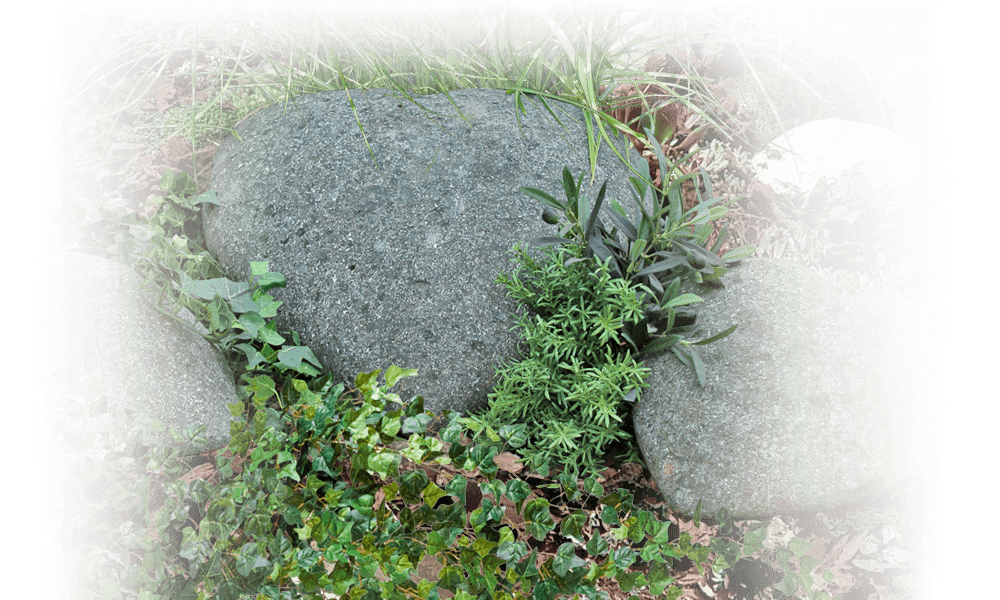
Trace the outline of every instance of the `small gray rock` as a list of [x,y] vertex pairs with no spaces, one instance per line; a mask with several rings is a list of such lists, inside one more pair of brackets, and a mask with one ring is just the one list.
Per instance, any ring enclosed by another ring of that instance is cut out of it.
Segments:
[[[104,415],[123,430],[127,427],[139,426],[142,442],[149,444],[174,443],[168,430],[157,432],[148,426],[149,418],[182,432],[189,426],[207,426],[203,433],[211,449],[224,446],[229,442],[231,414],[227,404],[238,402],[233,376],[225,362],[207,341],[153,309],[140,296],[141,277],[122,265],[93,255],[65,252],[57,260],[53,294],[64,301],[55,303],[56,312],[50,333],[60,337],[49,355],[60,368],[54,382],[56,397],[65,402],[85,406],[86,413],[95,418]],[[190,325],[194,324],[194,316],[182,309],[181,317]]]
[[702,499],[704,514],[714,514],[722,507],[738,518],[827,509],[873,501],[914,485],[920,475],[913,437],[928,386],[919,324],[926,314],[899,295],[879,301],[840,297],[816,274],[799,265],[779,259],[748,259],[723,276],[724,290],[698,290],[704,299],[698,322],[706,337],[739,323],[733,335],[698,349],[708,372],[706,387],[699,386],[694,372],[668,352],[645,361],[651,372],[648,387],[634,413],[636,437],[659,488],[672,505],[690,514]]

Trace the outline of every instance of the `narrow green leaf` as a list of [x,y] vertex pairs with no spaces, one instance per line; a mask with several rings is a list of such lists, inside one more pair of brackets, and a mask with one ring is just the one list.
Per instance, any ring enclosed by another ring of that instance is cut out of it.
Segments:
[[747,245],[749,246],[743,246],[730,250],[724,254],[721,258],[722,261],[727,262],[746,259],[753,255],[756,250],[756,247]]
[[717,254],[718,251],[721,247],[727,238],[729,233],[729,224],[725,224],[717,237],[715,242],[710,250],[713,254]]
[[705,367],[697,351],[693,348],[689,348],[694,366],[700,386],[703,387],[706,385],[706,372]]
[[612,210],[607,212],[608,215],[615,227],[621,230],[621,231],[630,242],[635,242],[638,236],[636,228],[627,218],[621,215],[616,211]]
[[[577,222],[580,226],[581,236],[583,232],[582,230],[590,216],[590,199],[584,194],[580,194],[578,198],[577,209]],[[588,238],[583,237],[583,241]]]
[[683,364],[689,368],[693,368],[693,363],[690,350],[687,345],[679,344],[675,344],[670,347],[671,350]]
[[655,262],[651,265],[639,271],[632,275],[632,280],[643,276],[665,271],[675,268],[687,262],[685,256],[674,255],[669,258]]
[[704,300],[695,294],[689,293],[685,293],[670,300],[662,306],[665,308],[672,307],[670,308],[701,302]]
[[669,349],[676,346],[677,341],[681,339],[681,336],[676,334],[672,334],[657,338],[645,345],[637,355],[639,357],[646,356]]
[[[633,269],[637,266],[641,268],[645,261],[644,251],[646,250],[646,247],[649,240],[643,238],[636,240],[630,244],[628,244],[628,250],[627,254],[630,265],[629,269]],[[621,247],[616,245],[616,249]],[[619,253],[625,253],[623,251]]]
[[[563,179],[562,183],[565,191],[570,208],[575,211],[578,200],[578,189],[568,167],[564,167],[563,172]],[[576,217],[575,213],[573,216]]]
[[565,211],[567,207],[565,203],[558,201],[554,197],[543,191],[535,188],[521,187],[520,191],[533,198],[547,205],[559,210]]
[[705,339],[693,343],[693,345],[702,345],[714,342],[722,339],[726,337],[732,333],[738,328],[738,324],[736,324],[727,329],[720,333]]
[[682,220],[683,200],[681,196],[681,188],[682,180],[677,180],[670,185],[667,189],[666,194],[669,207],[669,217],[670,223],[674,226],[679,226]]
[[606,179],[598,193],[596,201],[586,222],[586,225],[584,229],[584,238],[589,239],[592,237],[605,196],[607,183]]
[[[661,180],[664,187],[666,185],[673,168],[667,160],[662,149],[660,140],[657,139],[653,133],[648,127],[644,127],[647,136],[650,141],[652,149],[657,158],[660,171]],[[669,170],[666,168],[670,166]]]

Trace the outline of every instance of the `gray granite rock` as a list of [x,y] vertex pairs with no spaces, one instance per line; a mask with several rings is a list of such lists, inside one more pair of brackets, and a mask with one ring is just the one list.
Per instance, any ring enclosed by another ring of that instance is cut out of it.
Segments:
[[[542,205],[519,191],[520,186],[542,188],[562,200],[561,173],[565,165],[577,176],[590,169],[581,111],[561,102],[549,102],[566,128],[557,124],[540,104],[527,101],[518,123],[513,96],[498,90],[465,90],[416,98],[420,106],[385,91],[352,92],[334,91],[299,97],[294,105],[269,107],[243,122],[215,155],[212,184],[222,205],[207,214],[204,227],[208,246],[234,278],[246,278],[251,260],[263,260],[287,278],[287,288],[273,292],[284,304],[278,315],[279,330],[295,330],[328,370],[351,382],[359,372],[395,365],[419,370],[419,376],[402,380],[399,390],[403,400],[422,394],[427,410],[468,410],[484,402],[494,384],[495,366],[516,356],[518,333],[511,330],[517,305],[494,280],[499,272],[511,270],[510,248],[519,240],[557,233],[540,219]],[[605,144],[599,156],[595,184],[583,180],[593,198],[605,178],[610,178],[608,194],[629,209],[628,170]],[[632,165],[645,165],[632,149],[628,151]]]
[[919,484],[919,461],[914,442],[929,383],[924,366],[926,338],[920,325],[927,315],[899,294],[878,300],[839,296],[816,274],[799,265],[781,259],[748,259],[725,274],[723,289],[697,291],[706,300],[697,319],[707,337],[738,323],[738,329],[728,338],[698,348],[708,372],[706,387],[700,387],[693,371],[667,352],[646,360],[652,374],[633,416],[638,443],[660,490],[672,505],[690,514],[702,499],[704,514],[714,514],[723,507],[739,518],[877,504]]
[[[157,312],[142,299],[139,290],[142,278],[119,263],[86,254],[64,252],[57,260],[52,293],[63,301],[54,303],[54,319],[49,331],[58,338],[48,356],[59,368],[53,383],[55,397],[69,406],[86,406],[84,413],[94,418],[105,417],[113,428],[139,427],[142,439],[148,444],[173,442],[170,433],[153,431],[147,424],[150,418],[183,432],[189,426],[207,426],[203,433],[212,448],[223,447],[229,440],[231,414],[226,404],[238,401],[232,374],[225,362],[204,339]],[[194,317],[185,309],[181,316],[190,324],[194,324]]]

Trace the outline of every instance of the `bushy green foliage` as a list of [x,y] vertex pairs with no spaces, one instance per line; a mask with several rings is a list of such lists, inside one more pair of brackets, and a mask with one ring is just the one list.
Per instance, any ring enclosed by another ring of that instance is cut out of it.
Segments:
[[[379,386],[380,370],[358,374],[352,394],[328,376],[308,379],[290,378],[279,392],[270,376],[254,376],[243,389],[253,397],[232,408],[251,422],[252,442],[248,448],[235,439],[228,446],[230,458],[219,459],[220,482],[177,480],[183,468],[176,448],[150,449],[144,469],[128,488],[135,520],[121,525],[122,532],[132,532],[132,557],[106,590],[148,599],[276,599],[339,597],[383,599],[438,598],[443,589],[462,599],[601,598],[597,580],[613,577],[624,592],[643,587],[655,596],[676,599],[682,590],[670,575],[670,566],[686,557],[701,568],[716,553],[712,568],[720,573],[759,548],[764,530],[758,528],[743,541],[729,537],[703,547],[685,533],[672,542],[668,523],[634,507],[629,493],[621,489],[608,493],[591,476],[579,487],[576,477],[560,477],[564,497],[592,510],[576,510],[556,523],[552,513],[560,508],[534,495],[521,478],[499,478],[495,448],[464,443],[468,422],[450,410],[437,417],[424,411],[421,397],[406,405],[390,389],[401,379],[418,373],[391,365]],[[424,473],[430,464],[450,465],[461,472],[442,488]],[[417,566],[426,556],[434,556],[442,566],[436,581],[415,578]],[[539,544],[551,535],[563,541],[554,555],[537,566]],[[137,535],[136,522],[151,508],[156,536]],[[525,525],[513,529],[500,502],[508,499]],[[481,493],[481,505],[467,505],[469,483]],[[426,433],[435,418],[445,421],[439,436]],[[151,496],[163,497],[162,507],[148,501]],[[647,562],[641,572],[631,567]]]
[[[564,202],[539,189],[523,187],[521,191],[549,206],[543,212],[543,220],[552,225],[565,220],[558,236],[536,238],[532,241],[538,246],[573,245],[581,247],[581,255],[571,261],[595,259],[606,266],[609,273],[635,290],[641,313],[639,320],[624,319],[621,335],[639,357],[670,349],[681,361],[695,369],[701,384],[705,381],[704,368],[694,346],[719,340],[735,331],[735,326],[710,338],[696,342],[685,341],[681,333],[691,332],[694,314],[687,306],[702,301],[696,294],[680,292],[684,283],[718,282],[726,267],[752,254],[753,247],[736,248],[720,258],[715,253],[725,240],[727,232],[723,230],[710,250],[706,246],[713,229],[712,222],[727,214],[726,206],[714,206],[722,200],[711,196],[711,183],[705,173],[692,173],[674,178],[661,192],[646,178],[630,177],[638,216],[636,223],[631,222],[622,206],[614,199],[610,210],[604,205],[606,181],[593,203],[581,191],[582,178],[575,182],[568,168],[563,168],[562,183],[567,198]],[[687,211],[683,210],[682,185],[691,181],[699,203]],[[660,148],[653,145],[666,180],[677,166],[668,163]],[[612,225],[606,227],[600,216],[602,209]],[[646,197],[648,189],[654,189],[652,207]],[[699,179],[706,189],[704,198],[698,186]]]
[[[514,247],[521,264],[508,276],[502,273],[497,281],[506,285],[511,294],[530,309],[518,317],[528,349],[527,357],[497,369],[499,383],[489,397],[489,411],[474,417],[481,434],[487,427],[495,431],[508,424],[515,424],[530,443],[518,451],[531,467],[546,474],[550,465],[580,465],[585,472],[595,470],[608,445],[632,439],[625,430],[628,414],[622,404],[635,397],[647,371],[627,352],[611,349],[624,342],[620,335],[624,322],[636,323],[643,317],[635,292],[621,279],[612,280],[604,264],[592,271],[588,261],[572,261],[580,257],[581,248],[546,249],[546,259],[539,262],[518,246]],[[522,278],[521,268],[528,270]]]
[[[583,536],[587,515],[580,509],[560,521],[559,533],[580,543],[591,557],[608,556],[594,566],[576,556],[578,544],[565,542],[541,570],[535,568],[536,554],[503,523],[504,508],[489,498],[467,516],[464,507],[467,479],[456,475],[443,490],[428,479],[422,468],[400,474],[402,456],[422,465],[431,461],[482,474],[488,481],[479,484],[481,492],[511,499],[530,536],[540,541],[556,526],[546,499],[528,500],[531,489],[520,479],[497,481],[496,449],[482,444],[461,445],[461,436],[480,430],[476,423],[448,410],[438,417],[423,411],[422,396],[406,404],[389,391],[399,379],[418,372],[389,366],[383,387],[376,384],[380,369],[355,377],[358,398],[308,364],[317,362],[307,347],[288,344],[273,328],[277,305],[265,291],[284,285],[284,277],[252,262],[253,281],[241,284],[227,279],[191,280],[199,261],[171,258],[180,268],[149,271],[152,283],[188,299],[210,333],[203,336],[225,349],[236,349],[246,358],[239,368],[239,403],[230,405],[233,417],[230,451],[243,455],[252,441],[255,448],[237,476],[232,459],[219,455],[216,462],[221,482],[214,487],[204,480],[180,481],[179,448],[153,449],[135,463],[122,455],[123,442],[116,437],[108,441],[116,451],[90,466],[106,473],[104,502],[134,515],[121,529],[118,540],[129,548],[141,548],[142,562],[125,567],[118,578],[95,575],[101,554],[116,555],[95,542],[67,563],[87,562],[90,584],[66,582],[77,598],[99,581],[101,590],[89,593],[111,600],[128,590],[150,600],[221,598],[290,599],[291,577],[299,579],[298,597],[318,600],[320,589],[353,598],[438,598],[438,587],[451,591],[460,600],[553,598],[558,594],[599,598],[594,585],[599,577],[614,577],[625,592],[646,585],[652,594],[676,600],[683,591],[669,572],[675,562],[688,557],[701,571],[711,551],[719,553],[710,566],[716,576],[758,549],[765,531],[756,530],[744,540],[712,540],[710,546],[695,545],[687,532],[674,541],[668,537],[668,524],[633,506],[630,493],[621,489],[609,494],[590,476],[579,490],[575,474],[564,473],[557,479],[568,501],[593,494],[605,508],[596,512],[610,534]],[[214,259],[194,244],[186,246],[162,233],[172,217],[190,221],[198,204],[214,201],[211,191],[191,201],[176,194],[186,184],[183,177],[159,182],[168,195],[151,222],[158,228],[142,251],[124,234],[119,239],[121,256],[149,260],[157,251],[161,257],[188,253],[214,263]],[[141,471],[163,472],[169,496],[152,523],[161,540],[145,537],[151,482]],[[435,583],[410,579],[422,557],[435,554],[445,565]],[[173,439],[202,445],[204,427],[191,426],[182,434],[171,428]],[[421,507],[395,517],[386,504],[398,498]],[[448,420],[437,438],[422,435],[434,417]],[[608,541],[625,539],[642,544],[641,553],[627,547],[611,551]],[[637,560],[655,563],[647,575],[626,572]],[[518,448],[525,440],[503,425],[499,432]],[[125,467],[141,472],[129,483],[119,476]],[[397,453],[387,446],[407,438],[407,448]],[[443,494],[458,502],[432,509]],[[80,505],[74,514],[85,521],[91,515]],[[386,495],[380,506],[372,506],[378,489]],[[382,582],[375,574],[378,569],[391,580]],[[405,408],[385,411],[394,402]],[[701,519],[700,504],[693,519]]]
[[[558,224],[565,215],[560,237],[542,237],[533,241],[546,250],[540,261],[516,245],[514,250],[520,263],[511,275],[501,274],[497,279],[527,310],[518,318],[527,349],[525,355],[497,370],[499,382],[489,397],[488,409],[475,417],[481,433],[495,431],[505,425],[515,425],[527,444],[519,451],[533,469],[545,474],[554,464],[591,474],[612,444],[626,442],[629,459],[639,460],[631,430],[631,408],[650,370],[635,359],[668,349],[694,369],[703,386],[706,371],[694,347],[729,336],[736,326],[700,342],[685,341],[683,334],[692,330],[693,314],[686,307],[702,300],[695,293],[681,293],[681,283],[717,280],[725,271],[725,262],[704,246],[711,231],[711,221],[725,214],[725,208],[714,207],[718,198],[708,198],[686,213],[681,210],[680,188],[691,176],[677,178],[663,194],[668,203],[647,213],[645,193],[652,183],[633,177],[639,220],[633,225],[618,202],[607,214],[614,226],[607,229],[599,217],[606,192],[606,181],[593,204],[581,191],[580,182],[564,167],[562,181],[567,199],[565,203],[534,187],[521,190],[549,206],[542,214],[548,224]],[[731,261],[747,252],[743,249],[726,256]]]

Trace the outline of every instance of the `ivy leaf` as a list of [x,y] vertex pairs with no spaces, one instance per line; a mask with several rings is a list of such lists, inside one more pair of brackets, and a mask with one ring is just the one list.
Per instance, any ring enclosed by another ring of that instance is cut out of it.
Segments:
[[548,532],[554,528],[555,524],[551,514],[549,504],[547,500],[543,498],[537,498],[525,504],[523,517],[525,521],[526,530],[538,541],[543,541]]
[[[278,351],[277,356],[279,364],[287,368],[295,370],[300,370],[303,360],[321,368],[319,361],[309,347],[305,346],[293,346],[284,348]],[[282,342],[285,339],[281,338]]]
[[571,542],[566,542],[559,547],[553,560],[553,567],[557,575],[561,577],[565,577],[569,571],[575,568],[582,567],[586,568],[589,564],[575,554],[575,545]]

